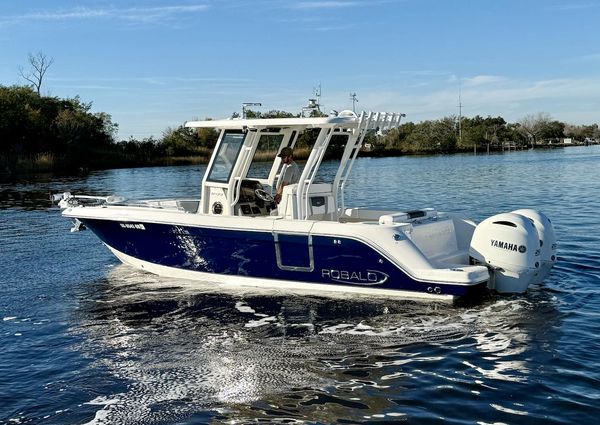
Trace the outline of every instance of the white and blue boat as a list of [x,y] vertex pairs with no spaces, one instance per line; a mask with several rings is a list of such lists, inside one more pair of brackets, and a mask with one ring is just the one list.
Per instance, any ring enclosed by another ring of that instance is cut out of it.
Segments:
[[[219,129],[220,135],[202,181],[201,198],[130,201],[114,196],[103,197],[65,193],[58,197],[65,216],[74,220],[76,229],[89,228],[124,263],[157,275],[227,284],[274,288],[290,288],[295,291],[314,293],[325,291],[453,301],[459,298],[477,296],[491,289],[501,293],[523,293],[531,283],[539,283],[547,276],[556,260],[556,241],[551,222],[540,212],[524,209],[490,217],[478,225],[467,219],[431,208],[409,211],[382,210],[348,206],[345,199],[345,186],[366,134],[373,131],[384,132],[399,126],[403,113],[355,113],[344,111],[334,116],[313,118],[233,119],[187,122],[186,127]],[[272,201],[285,165],[276,154],[285,147],[294,147],[300,134],[309,129],[319,134],[302,169],[298,183],[285,185],[279,205]],[[326,177],[318,174],[328,148],[333,146],[342,152],[336,174]],[[264,152],[272,152],[272,162],[264,164]]]

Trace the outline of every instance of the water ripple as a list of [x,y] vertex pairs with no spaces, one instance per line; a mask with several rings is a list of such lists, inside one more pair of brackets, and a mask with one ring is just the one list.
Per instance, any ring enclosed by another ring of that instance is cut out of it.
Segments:
[[[534,205],[552,217],[559,241],[559,261],[548,279],[522,296],[494,296],[477,306],[457,307],[361,297],[310,297],[272,291],[232,290],[206,282],[191,282],[162,279],[124,267],[88,232],[69,234],[69,223],[48,205],[47,194],[69,190],[140,198],[199,194],[202,167],[174,167],[94,172],[90,176],[0,184],[0,345],[0,423],[91,423],[95,424],[204,423],[510,423],[592,423],[600,413],[600,340],[596,337],[600,310],[599,283],[600,257],[598,246],[600,176],[599,147],[493,155],[469,155],[357,160],[346,192],[360,205],[387,208],[435,207],[450,212],[469,210],[476,221],[498,212]],[[380,188],[376,191],[364,191],[357,181]],[[588,174],[582,187],[581,169]]]

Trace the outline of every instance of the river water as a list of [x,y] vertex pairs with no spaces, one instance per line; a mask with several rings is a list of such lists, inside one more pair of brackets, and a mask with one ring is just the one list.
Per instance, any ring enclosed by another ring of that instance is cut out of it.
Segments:
[[0,186],[0,423],[54,424],[337,423],[525,423],[529,424],[592,423],[600,416],[600,243],[600,146],[496,154],[358,159],[347,192],[348,205],[403,209],[431,207],[450,212],[463,212],[477,222],[493,214],[524,207],[542,210],[553,220],[559,243],[559,260],[548,279],[522,296],[495,297],[475,306],[464,307],[356,297],[314,297],[275,292],[243,291],[214,292],[208,284],[158,278],[121,265],[90,232],[69,233],[70,223],[47,201],[49,193],[70,190],[77,193],[116,194],[134,198],[197,196],[204,166],[126,169],[94,172],[87,177],[45,178]]

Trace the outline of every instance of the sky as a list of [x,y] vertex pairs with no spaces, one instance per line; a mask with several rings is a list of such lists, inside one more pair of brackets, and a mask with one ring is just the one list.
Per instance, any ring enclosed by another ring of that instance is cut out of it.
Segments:
[[160,137],[166,129],[194,119],[224,118],[241,111],[243,102],[259,102],[263,106],[252,108],[263,112],[275,109],[299,113],[320,85],[322,111],[352,109],[351,93],[356,93],[356,110],[402,112],[412,122],[459,114],[459,91],[463,116],[501,116],[513,123],[526,116],[543,112],[560,121],[575,124],[600,123],[600,0],[195,0],[52,0],[0,0],[0,85],[26,84],[19,74],[19,67],[28,68],[28,55],[42,52],[54,60],[42,85],[42,94],[61,97],[79,97],[85,102],[92,102],[92,112],[107,112],[118,125],[120,139]]

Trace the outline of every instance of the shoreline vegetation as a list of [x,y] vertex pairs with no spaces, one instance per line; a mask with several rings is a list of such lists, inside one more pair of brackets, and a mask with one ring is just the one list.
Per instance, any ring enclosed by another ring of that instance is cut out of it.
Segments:
[[[29,86],[0,86],[0,177],[14,176],[41,173],[80,174],[96,169],[176,165],[207,164],[219,134],[213,129],[192,130],[182,126],[166,129],[160,138],[117,140],[118,124],[113,123],[110,115],[103,112],[91,113],[91,103],[85,103],[78,97],[67,99],[41,95]],[[381,157],[391,156],[446,154],[474,152],[478,153],[546,147],[558,147],[597,143],[600,138],[599,125],[573,125],[554,120],[546,112],[523,117],[518,123],[508,123],[501,117],[463,117],[459,123],[456,116],[414,123],[410,121],[385,134],[367,134],[360,156]],[[318,133],[308,129],[298,140],[294,156],[300,160],[307,158]],[[265,113],[249,110],[245,113],[248,118],[296,117],[300,114],[274,110]],[[275,155],[265,155],[264,161],[271,160]],[[316,116],[326,116],[315,111]]]

